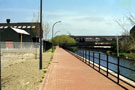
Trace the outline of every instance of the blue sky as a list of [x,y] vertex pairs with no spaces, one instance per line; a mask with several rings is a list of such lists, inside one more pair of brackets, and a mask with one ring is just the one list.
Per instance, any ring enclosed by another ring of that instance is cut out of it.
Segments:
[[[129,13],[135,14],[135,0],[43,0],[43,20],[46,24],[47,21],[51,27],[53,23],[57,21],[62,21],[62,23],[57,24],[55,27],[55,31],[61,31],[57,34],[67,34],[71,33],[71,35],[101,35],[99,36],[106,35],[120,35],[123,31],[118,25],[115,21],[116,19],[120,19],[124,20],[122,21],[129,30],[132,26],[126,21],[128,20],[122,19],[126,16],[130,14]],[[11,22],[31,22],[35,20],[35,17],[37,17],[39,12],[39,10],[40,0],[0,0],[0,22],[5,22],[7,18],[11,18]]]

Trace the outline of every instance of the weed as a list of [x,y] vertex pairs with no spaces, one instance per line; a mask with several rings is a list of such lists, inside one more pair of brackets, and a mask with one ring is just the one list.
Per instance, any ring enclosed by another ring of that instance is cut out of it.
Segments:
[[43,80],[40,80],[40,84],[42,81]]
[[42,80],[44,77],[45,76],[42,76]]
[[45,70],[42,72],[46,73],[48,71]]

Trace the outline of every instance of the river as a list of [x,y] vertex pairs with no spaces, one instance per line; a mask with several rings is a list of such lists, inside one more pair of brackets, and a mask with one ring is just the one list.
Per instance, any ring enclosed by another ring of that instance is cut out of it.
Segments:
[[[105,66],[107,66],[106,59],[107,61],[106,57],[107,59],[107,55],[103,52],[99,51],[95,51],[86,50],[85,49],[86,53],[85,55],[87,56],[85,56],[88,60],[89,58],[89,51],[90,51],[90,56],[91,54],[90,61],[93,61],[93,58],[92,56],[94,51],[95,54],[94,57],[97,57],[94,59],[95,61],[95,63],[99,64],[99,59],[96,59],[99,58],[99,52],[101,56],[101,59],[103,59],[101,61],[101,66],[107,67]],[[120,67],[120,74],[134,81],[135,81],[135,71],[130,70],[122,67]],[[131,69],[135,70],[135,61],[132,61],[120,58],[120,65]],[[111,62],[117,64],[118,60],[117,62],[117,57],[109,56],[108,57],[109,62]],[[114,71],[117,72],[117,66],[110,63],[108,64],[109,66],[108,65],[109,69]],[[81,56],[83,56],[84,49],[83,51],[83,49],[79,49],[79,50],[75,52],[77,54]],[[102,61],[103,60],[104,60],[106,61]]]

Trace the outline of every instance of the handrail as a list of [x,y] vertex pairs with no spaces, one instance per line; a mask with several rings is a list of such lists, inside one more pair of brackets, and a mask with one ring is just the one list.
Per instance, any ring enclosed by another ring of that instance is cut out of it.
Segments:
[[[135,70],[132,69],[121,65],[119,65],[119,66],[123,68],[125,68],[129,70],[135,71]],[[108,64],[109,63],[114,65],[118,65],[118,64],[108,61]],[[103,59],[100,58],[101,61],[107,62],[107,61]],[[100,59],[98,57],[94,57],[96,59]],[[89,56],[92,57],[94,56]]]
[[[97,64],[96,67],[100,68],[99,69],[98,71],[101,73],[100,70],[101,69],[104,70],[100,67],[102,67],[106,68],[105,72],[106,70],[106,75],[109,79],[108,74],[110,74],[114,76],[117,78],[117,83],[120,84],[119,82],[120,80],[135,88],[135,85],[133,85],[126,81],[120,78],[121,77],[127,78],[128,79],[134,82],[135,84],[135,80],[132,79],[120,73],[120,68],[123,68],[128,70],[133,71],[135,72],[135,70],[125,66],[120,65],[120,59],[121,58],[117,57],[117,63],[116,63],[109,61],[109,56],[104,54],[105,57],[106,55],[106,60],[101,58],[101,57],[103,54],[92,51],[84,50],[81,52],[81,56],[82,56],[80,59],[87,64],[87,61],[90,66],[90,62],[92,62],[92,66],[94,69],[95,65],[96,64]],[[116,70],[112,70],[109,66],[109,64],[115,65],[117,69],[117,72]],[[102,63],[101,65],[101,61],[102,61],[106,62],[106,66],[105,67]],[[113,73],[110,73],[110,70],[115,73],[117,74],[117,76],[112,74]],[[98,59],[98,63],[94,60],[97,60]],[[94,56],[97,55],[97,57]],[[80,54],[79,52],[78,54]],[[93,60],[90,60],[91,59]]]

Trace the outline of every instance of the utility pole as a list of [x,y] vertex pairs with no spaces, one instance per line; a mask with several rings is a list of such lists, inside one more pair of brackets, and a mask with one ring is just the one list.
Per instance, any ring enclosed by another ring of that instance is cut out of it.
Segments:
[[42,67],[42,35],[43,37],[42,32],[42,0],[40,0],[40,55],[39,60],[40,58],[39,63],[39,68],[41,71]]

